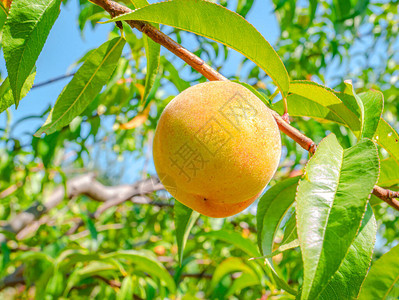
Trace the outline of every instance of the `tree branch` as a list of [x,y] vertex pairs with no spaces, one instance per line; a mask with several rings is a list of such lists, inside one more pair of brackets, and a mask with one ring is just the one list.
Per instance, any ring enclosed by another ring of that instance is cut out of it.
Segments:
[[387,189],[385,189],[376,185],[375,185],[372,192],[375,196],[379,198],[397,210],[399,210],[399,191],[394,191]]
[[[200,58],[174,41],[168,36],[146,22],[129,20],[130,21],[125,21],[133,28],[135,28],[145,34],[153,40],[166,48],[184,61],[189,65],[200,73],[209,80],[226,80],[228,79],[208,65]],[[316,150],[316,146],[315,142],[290,125],[276,112],[272,110],[272,113],[280,130],[291,138],[303,148],[313,154]],[[101,7],[109,13],[113,17],[131,12],[132,10],[122,5],[111,0],[91,0],[91,2]],[[397,210],[399,210],[399,201],[393,198],[399,198],[399,193],[376,186],[375,186],[372,192],[373,194],[384,201]]]
[[[82,175],[68,180],[66,187],[66,193],[63,185],[57,187],[44,204],[36,203],[25,211],[17,215],[9,222],[0,229],[4,230],[13,234],[17,234],[26,227],[38,219],[45,213],[59,204],[66,198],[71,199],[79,195],[85,195],[97,201],[106,202],[98,209],[102,211],[110,207],[111,201],[114,206],[117,198],[120,201],[127,201],[137,196],[143,195],[164,189],[158,178],[154,177],[140,181],[132,185],[109,186],[105,186],[96,180],[93,173]],[[171,205],[140,199],[136,200],[138,201],[133,200],[134,203],[141,204],[151,204],[160,206]],[[4,234],[0,234],[0,243],[6,242],[6,238]]]
[[50,79],[46,81],[35,84],[32,87],[32,89],[47,85],[48,84],[56,82],[60,80],[67,79],[65,78],[71,77],[75,75],[75,72],[71,73],[63,75],[53,78]]
[[[117,206],[137,196],[147,194],[159,190],[164,189],[158,178],[150,178],[136,183],[132,190],[125,194],[121,193],[116,194],[114,197],[107,201],[99,207],[91,217],[97,220],[101,214],[107,210],[112,207]],[[142,196],[140,200],[133,201],[134,203],[147,204],[154,203],[159,206],[173,206],[168,203],[159,203],[150,201],[143,197]],[[72,227],[66,232],[66,235],[70,235],[75,233],[83,224],[83,220],[80,220]]]

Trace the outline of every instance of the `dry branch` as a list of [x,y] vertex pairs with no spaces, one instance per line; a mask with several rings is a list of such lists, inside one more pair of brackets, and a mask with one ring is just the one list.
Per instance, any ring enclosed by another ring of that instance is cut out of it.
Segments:
[[[133,28],[135,28],[145,34],[153,40],[166,48],[184,61],[189,65],[200,73],[209,80],[226,80],[228,79],[208,65],[200,58],[186,49],[156,28],[145,22],[129,20],[130,21],[125,21]],[[315,142],[290,125],[277,113],[272,111],[274,117],[281,131],[290,137],[304,149],[312,154],[315,152],[316,148]],[[113,17],[131,12],[132,10],[122,5],[111,0],[91,0],[91,2],[101,7],[109,13]],[[399,193],[376,186],[371,193],[384,201],[397,210],[399,210],[399,201],[394,198],[399,198]]]

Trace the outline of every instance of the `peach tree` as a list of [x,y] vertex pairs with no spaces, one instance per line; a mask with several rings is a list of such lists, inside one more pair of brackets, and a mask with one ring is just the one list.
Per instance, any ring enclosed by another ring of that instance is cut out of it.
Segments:
[[[44,119],[40,126],[23,138],[14,132],[27,118],[11,123],[12,107],[19,108],[30,89],[43,85],[35,82],[36,64],[51,30],[65,4],[59,0],[7,0],[1,2],[0,19],[2,35],[1,42],[7,74],[0,86],[0,112],[6,123],[1,129],[0,151],[1,245],[0,288],[2,297],[52,298],[171,299],[190,297],[218,299],[396,299],[399,294],[398,226],[399,194],[399,141],[397,116],[398,80],[397,62],[398,2],[356,1],[309,1],[304,5],[295,1],[274,1],[274,14],[280,26],[280,36],[274,48],[245,17],[259,2],[252,0],[223,1],[181,0],[149,3],[145,0],[120,1],[104,0],[79,1],[79,24],[81,31],[90,23],[93,28],[113,23],[108,40],[86,53],[74,64],[75,71],[52,106],[46,112],[33,112],[29,118]],[[230,218],[216,219],[203,216],[173,199],[151,169],[151,145],[160,114],[172,98],[189,87],[207,81],[232,80],[246,87],[267,106],[280,130],[283,149],[280,165],[269,187],[249,209]],[[144,158],[142,176],[134,182],[123,182],[121,175],[129,164]],[[232,54],[230,48],[240,53],[238,74],[223,74]],[[378,54],[383,62],[375,64]]]

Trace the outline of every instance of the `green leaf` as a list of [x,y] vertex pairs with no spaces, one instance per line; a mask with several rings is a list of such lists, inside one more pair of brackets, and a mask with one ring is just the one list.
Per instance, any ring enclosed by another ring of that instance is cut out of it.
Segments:
[[[14,100],[10,86],[9,81],[9,77],[7,77],[3,82],[0,87],[0,113],[1,113],[11,106],[13,103],[14,105]],[[32,73],[29,75],[24,84],[21,91],[21,99],[25,97],[30,90],[33,85],[35,76],[36,76],[36,70],[34,69]]]
[[[330,118],[337,119],[335,118],[342,119],[355,134],[359,135],[362,127],[361,116],[357,114],[360,109],[353,106],[353,101],[349,107],[347,99],[350,97],[347,90],[345,93],[337,93],[332,90],[325,87],[314,82],[306,81],[293,81],[290,85],[290,93],[300,96],[309,101],[317,103],[330,110],[335,115],[330,115]],[[329,116],[324,110],[321,115]],[[289,112],[291,108],[288,106]]]
[[25,252],[19,255],[14,259],[17,261],[23,261],[25,262],[29,260],[39,260],[51,263],[52,264],[54,264],[54,259],[47,254],[42,252],[35,252],[31,251],[29,252]]
[[[274,237],[284,216],[294,201],[296,189],[298,183],[299,177],[293,177],[278,183],[272,187],[260,198],[257,210],[257,222],[258,246],[262,254],[267,257],[272,257],[276,253],[272,253]],[[273,277],[279,287],[294,295],[296,294],[296,290],[292,289],[281,277],[274,268],[271,261],[265,259],[266,267],[270,269]]]
[[380,166],[380,174],[379,178],[378,183],[379,186],[388,187],[392,186],[396,184],[399,184],[399,165],[395,159],[391,157],[381,161]]
[[[146,75],[145,86],[142,100],[144,103],[150,100],[148,97],[156,79],[160,63],[160,44],[156,43],[146,36],[144,38],[144,45],[146,53],[147,64],[146,69]],[[159,29],[159,24],[155,26]]]
[[243,274],[248,274],[252,277],[257,279],[256,284],[260,284],[259,278],[254,270],[246,263],[241,259],[237,257],[230,257],[221,262],[216,268],[213,274],[210,287],[211,290],[214,290],[217,286],[223,279],[226,275],[237,272],[243,272]]
[[354,91],[353,85],[349,82],[344,82],[343,86],[344,86],[343,92],[339,92],[333,91],[338,98],[359,118],[359,121],[362,128],[362,126],[364,122],[364,109],[363,104],[361,100],[356,94]]
[[244,252],[250,257],[255,257],[259,256],[259,253],[257,249],[250,240],[245,238],[237,232],[224,230],[220,230],[218,231],[212,231],[204,234],[205,237],[208,237],[217,239],[233,245],[237,248],[242,250]]
[[283,239],[281,243],[282,245],[287,244],[297,239],[298,237],[297,233],[296,218],[296,212],[294,212],[286,223],[285,226]]
[[37,59],[44,45],[51,28],[59,15],[61,0],[38,0],[33,3],[29,0],[19,0],[13,2],[7,19],[3,29],[3,41],[2,41],[5,60],[11,87],[16,107],[21,99],[21,91],[27,78],[31,73],[35,65]]
[[303,177],[299,182],[296,198],[297,206],[297,220],[298,232],[304,265],[304,278],[301,299],[316,299],[331,277],[336,273],[359,229],[369,196],[378,178],[379,164],[377,150],[372,140],[364,139],[354,146],[344,150],[339,143],[335,135],[331,134],[320,143],[316,152],[307,164]]
[[272,187],[260,198],[257,210],[257,229],[258,245],[261,253],[266,256],[272,254],[273,243],[275,235],[281,221],[288,210],[294,202],[295,198],[296,188],[298,183],[299,177],[293,177],[278,183]]
[[51,266],[46,268],[44,272],[37,278],[35,278],[35,299],[45,299],[45,295],[47,294],[47,287],[51,279],[54,274],[54,268],[55,267]]
[[55,298],[59,297],[62,293],[64,289],[64,277],[62,273],[56,268],[54,268],[54,273],[53,271],[52,277],[49,278],[45,291],[46,293],[51,295]]
[[[146,36],[143,37],[146,54],[147,64],[146,69],[147,71],[145,83],[145,88],[142,97],[142,102],[145,103],[151,99],[147,99],[154,84],[158,71],[160,63],[160,45],[152,40]],[[136,9],[149,5],[148,0],[131,0],[131,1]],[[158,29],[159,29],[159,24],[150,24]]]
[[382,113],[383,109],[383,94],[378,91],[368,91],[358,95],[363,103],[364,109],[364,123],[362,131],[362,137],[371,139],[374,135],[376,131],[381,118]]
[[5,242],[4,242],[0,244],[0,247],[2,255],[0,270],[0,274],[3,274],[7,267],[9,262],[10,262],[10,256],[11,252],[9,248]]
[[379,123],[375,134],[373,140],[381,146],[399,163],[399,136],[395,129],[393,129],[383,118]]
[[310,0],[309,3],[309,13],[310,17],[309,22],[309,26],[311,26],[313,21],[316,14],[318,3],[318,1],[316,0]]
[[265,262],[265,266],[272,272],[272,276],[275,281],[279,287],[283,289],[292,295],[297,295],[298,292],[295,289],[291,288],[285,280],[281,278],[281,275],[277,273],[273,266],[269,260],[270,259],[265,259],[264,262]]
[[333,6],[332,4],[333,9],[333,13],[335,16],[335,22],[342,22],[350,16],[351,10],[351,1],[343,0],[333,0]]
[[82,112],[101,90],[104,84],[106,84],[116,66],[125,42],[124,38],[115,38],[108,41],[95,50],[90,55],[61,93],[58,98],[45,123],[34,135],[39,137],[43,133],[50,134],[69,124],[72,120]]
[[237,10],[236,8],[237,13],[238,13],[245,18],[247,14],[252,7],[254,2],[254,0],[239,0],[237,4]]
[[59,138],[60,135],[61,134],[57,133],[49,136],[47,136],[41,139],[33,137],[32,139],[32,143],[31,144],[36,156],[42,159],[43,164],[45,167],[49,167],[55,154],[57,149],[57,145]]
[[71,289],[76,285],[82,280],[86,278],[91,277],[95,275],[101,275],[109,273],[113,273],[118,270],[116,266],[112,264],[97,261],[93,261],[89,263],[84,267],[76,269],[72,272],[68,279],[64,293],[64,297],[66,297]]
[[85,224],[85,225],[88,229],[90,233],[90,235],[93,240],[97,240],[98,236],[98,234],[97,230],[93,221],[90,217],[89,215],[83,215],[82,218]]
[[176,236],[178,248],[178,256],[180,265],[182,264],[183,258],[183,253],[185,245],[191,229],[197,220],[199,218],[200,214],[185,206],[179,202],[175,200],[174,210],[175,218]]
[[358,300],[379,299],[383,300],[386,299],[397,299],[399,292],[399,245],[397,245],[375,262],[372,266],[362,286],[359,296]]
[[260,99],[264,104],[270,108],[272,107],[272,104],[270,100],[266,95],[261,93],[255,89],[255,88],[248,84],[244,82],[241,82],[237,80],[232,80],[232,81],[242,85],[248,89]]
[[249,287],[254,286],[261,285],[261,283],[258,277],[253,273],[242,273],[238,278],[234,279],[227,292],[225,295],[226,298],[229,298],[235,294],[240,295],[241,291],[246,288]]
[[80,250],[70,249],[65,251],[64,251],[57,257],[56,264],[58,269],[62,272],[66,272],[71,269],[75,265],[81,262],[85,262],[84,263],[97,260],[98,261],[102,260],[99,254],[93,252],[89,252],[86,250]]
[[181,92],[190,87],[190,83],[181,78],[179,72],[172,63],[171,63],[164,57],[161,58],[162,66],[163,66],[165,71],[166,71],[170,74],[168,75],[164,75],[164,77],[174,84],[178,91]]
[[[111,22],[125,20],[139,20],[164,24],[195,33],[206,37],[221,43],[232,48],[241,53],[258,65],[261,68],[271,77],[284,96],[288,95],[289,85],[289,79],[288,74],[280,58],[272,47],[256,29],[241,16],[219,5],[207,1],[195,0],[173,0],[153,4],[115,18],[107,22]],[[240,36],[246,39],[239,39]],[[192,16],[195,11],[195,17]]]
[[116,300],[131,300],[133,295],[133,281],[131,277],[130,276],[126,276],[123,280],[121,286],[120,291],[117,293]]
[[103,256],[103,258],[125,259],[135,264],[135,268],[141,270],[145,272],[151,276],[161,279],[167,286],[171,293],[176,293],[176,286],[174,280],[164,266],[158,261],[154,258],[150,256],[148,252],[142,252],[131,250],[121,250]]
[[146,0],[130,0],[135,8],[139,8],[149,5],[148,1]]
[[[337,115],[337,114],[321,104],[313,101],[308,98],[295,94],[290,94],[287,99],[288,112],[290,116],[309,117],[313,118],[319,121],[331,121],[343,125],[347,125],[344,120]],[[284,112],[284,104],[282,99],[273,105],[273,109],[282,115]]]
[[[340,124],[344,123],[360,138],[364,137],[371,138],[375,132],[381,116],[383,107],[383,98],[381,93],[377,91],[369,91],[356,96],[353,87],[350,83],[345,83],[345,88],[343,92],[336,92],[321,85],[308,81],[293,81],[290,86],[290,95],[287,100],[289,113],[295,116],[306,116],[318,119],[333,121]],[[278,103],[276,107],[278,111],[282,111],[282,103]]]
[[0,4],[0,32],[1,32],[7,17],[8,13],[6,9],[2,4],[1,2]]
[[370,205],[368,205],[367,211],[363,218],[361,226],[356,237],[337,272],[334,275],[322,293],[319,299],[331,300],[352,299],[356,299],[363,281],[366,276],[371,260],[375,242],[376,239],[377,227],[376,221]]
[[[313,97],[310,90],[307,96],[305,91],[300,92],[298,93],[303,93],[303,97],[297,94],[291,94],[287,97],[288,111],[291,116],[310,117],[320,120],[332,121],[333,122],[350,127],[341,117],[340,110],[342,109],[341,105],[347,105],[351,107],[358,106],[355,97],[348,92],[336,93],[336,94],[340,99],[346,101],[332,109],[323,105],[323,98]],[[377,143],[390,153],[390,154],[399,164],[399,135],[384,119],[380,119],[373,139]],[[354,118],[358,120],[359,124],[352,124],[356,127],[352,128],[356,134],[360,133],[360,107],[356,111]],[[281,100],[273,105],[273,109],[282,114],[284,110],[284,105]],[[291,83],[291,89],[295,89],[298,83],[307,83],[295,81]],[[374,125],[370,125],[370,128],[374,128],[376,117],[374,115]],[[379,105],[377,105],[376,112],[380,111]],[[371,132],[375,129],[370,129],[369,132]],[[359,95],[363,97],[363,93]],[[373,120],[373,116],[369,119]],[[335,109],[337,113],[334,112]]]

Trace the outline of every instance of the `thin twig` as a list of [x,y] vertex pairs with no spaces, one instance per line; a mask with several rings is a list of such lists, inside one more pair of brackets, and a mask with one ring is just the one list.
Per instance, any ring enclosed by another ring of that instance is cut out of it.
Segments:
[[75,75],[75,72],[71,73],[59,76],[48,80],[40,83],[34,84],[32,87],[32,89],[47,85],[73,76]]
[[0,192],[0,199],[2,199],[10,195],[15,192],[18,188],[22,186],[23,182],[21,181],[22,182],[17,182],[17,183],[11,186],[10,186],[4,190]]

